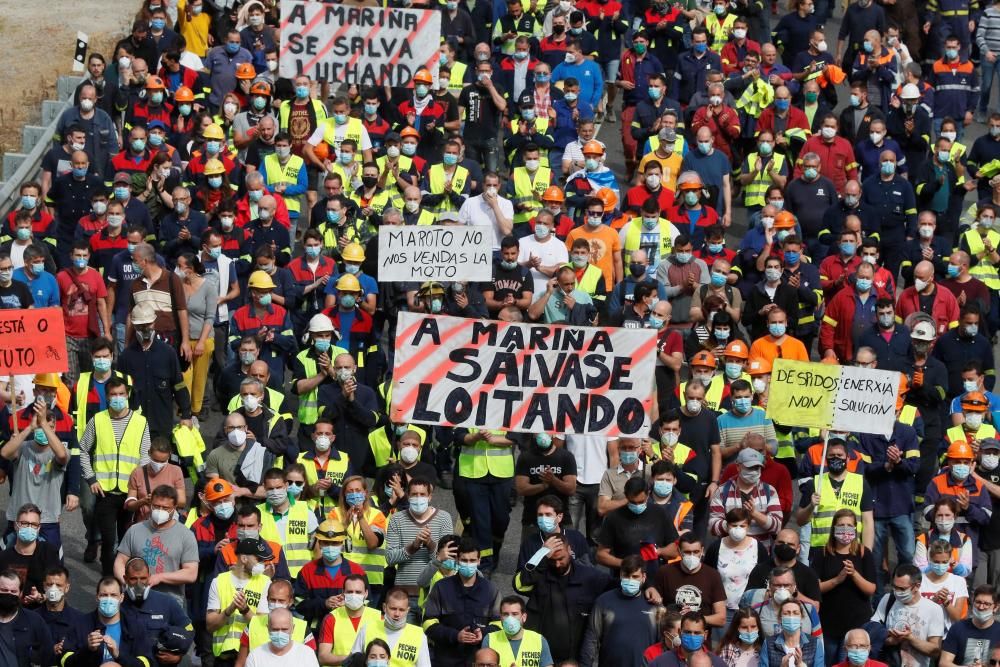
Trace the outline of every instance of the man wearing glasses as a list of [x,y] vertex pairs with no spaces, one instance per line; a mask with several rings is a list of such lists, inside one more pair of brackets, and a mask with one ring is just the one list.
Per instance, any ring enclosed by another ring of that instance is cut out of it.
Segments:
[[982,667],[996,667],[1000,663],[1000,626],[995,619],[997,608],[997,594],[990,585],[979,585],[974,591],[969,617],[953,624],[944,639],[941,648],[939,667],[948,667],[980,665]]
[[20,507],[12,524],[16,537],[13,547],[0,552],[0,571],[12,570],[17,573],[23,584],[21,601],[27,608],[36,608],[44,602],[44,577],[49,568],[60,565],[59,547],[43,539],[39,539],[42,526],[40,507],[28,502]]

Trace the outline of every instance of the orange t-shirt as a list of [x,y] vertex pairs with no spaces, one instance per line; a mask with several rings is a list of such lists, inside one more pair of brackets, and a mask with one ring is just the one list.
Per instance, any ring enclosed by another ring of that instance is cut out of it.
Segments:
[[579,238],[585,239],[589,242],[591,255],[590,262],[600,269],[604,277],[606,290],[610,292],[614,285],[614,253],[621,253],[621,244],[619,235],[610,226],[602,224],[597,230],[592,231],[583,226],[575,228],[567,235],[566,242],[567,251],[572,255],[572,246],[574,241]]
[[764,358],[773,364],[775,359],[786,359],[809,362],[809,355],[803,343],[794,337],[786,336],[780,345],[775,344],[768,334],[752,342],[749,354],[749,358]]

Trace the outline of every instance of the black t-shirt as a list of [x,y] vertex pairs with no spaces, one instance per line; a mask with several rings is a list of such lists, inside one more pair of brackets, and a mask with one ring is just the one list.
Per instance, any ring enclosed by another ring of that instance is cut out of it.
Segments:
[[[483,141],[496,138],[501,114],[487,89],[477,84],[472,84],[464,87],[459,96],[459,106],[466,110],[466,120],[463,133],[466,140]],[[504,92],[497,87],[498,92],[502,96]]]
[[[549,468],[555,477],[562,479],[569,475],[577,476],[577,466],[575,457],[563,447],[556,448],[549,454],[542,453],[535,445],[523,450],[517,461],[514,475],[527,476],[530,484],[540,484],[542,480],[541,475]],[[547,490],[541,494],[523,497],[524,502],[522,520],[522,525],[531,525],[536,523],[536,500],[545,495],[556,495],[563,503],[564,508],[568,506],[568,496],[552,490]],[[564,515],[568,518],[568,512]]]
[[0,571],[9,569],[15,571],[23,583],[23,591],[25,595],[30,594],[33,587],[39,592],[44,592],[43,584],[46,570],[60,564],[58,549],[48,542],[40,541],[36,543],[35,552],[31,555],[21,555],[12,547],[0,552]]
[[699,482],[704,483],[710,482],[711,466],[711,445],[720,443],[721,439],[717,421],[719,413],[704,407],[698,415],[691,416],[681,413],[681,432],[679,441],[695,451],[696,457],[685,465],[685,471],[696,475]]
[[[821,593],[819,585],[819,579],[814,571],[808,566],[796,561],[792,569],[798,592],[814,601],[821,601]],[[748,577],[747,590],[765,588],[771,571],[776,565],[771,559],[764,561],[759,561]]]
[[8,287],[0,286],[0,309],[19,309],[28,308],[33,305],[33,299],[28,285],[19,281],[14,280]]
[[518,264],[514,269],[507,270],[498,262],[494,262],[493,281],[482,286],[485,291],[492,290],[494,300],[502,302],[508,295],[512,295],[516,299],[520,299],[526,291],[533,291],[533,280],[528,269]]
[[[664,512],[654,511],[648,507],[646,511],[637,516],[627,506],[616,509],[606,516],[597,539],[598,545],[609,548],[613,556],[620,558],[639,553],[645,545],[655,545],[657,549],[672,543],[678,538],[676,531]],[[652,560],[651,567],[655,570],[657,562]]]
[[[819,613],[824,633],[832,633],[832,636],[841,636],[849,630],[861,626],[870,619],[870,596],[864,594],[849,578],[825,593]],[[855,568],[866,581],[875,582],[876,568],[872,552],[866,548],[862,556],[851,555],[829,554],[825,548],[813,548],[810,555],[810,563],[820,581],[832,580],[842,571],[845,560],[851,560]]]
[[71,159],[71,155],[66,151],[64,146],[61,145],[49,150],[42,159],[42,170],[50,172],[53,179],[64,174],[68,173],[72,170]]

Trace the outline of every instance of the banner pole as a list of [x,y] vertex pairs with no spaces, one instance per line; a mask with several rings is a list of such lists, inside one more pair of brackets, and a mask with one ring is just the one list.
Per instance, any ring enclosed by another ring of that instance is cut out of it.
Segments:
[[818,495],[819,495],[820,503],[822,502],[822,492],[823,486],[822,481],[822,477],[824,473],[825,463],[829,440],[829,429],[825,429],[823,437],[823,447],[818,476],[817,479],[819,482],[819,488],[815,489]]

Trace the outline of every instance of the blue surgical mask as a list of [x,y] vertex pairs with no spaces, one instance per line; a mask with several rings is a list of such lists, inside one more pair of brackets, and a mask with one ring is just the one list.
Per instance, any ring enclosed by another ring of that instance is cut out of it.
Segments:
[[638,452],[632,451],[620,451],[619,457],[621,465],[631,465],[637,462],[639,457]]
[[281,649],[287,646],[291,640],[289,633],[278,631],[271,631],[269,634],[269,642],[276,648]]
[[936,563],[932,562],[929,566],[929,570],[938,576],[942,576],[948,572],[950,567],[949,563]]
[[667,497],[672,493],[673,487],[673,483],[665,480],[658,480],[653,482],[653,493],[657,496],[663,498]]
[[305,99],[309,97],[310,91],[309,86],[296,86],[295,90],[295,94],[298,99]]
[[40,428],[36,428],[33,434],[34,440],[37,444],[42,445],[48,445],[49,443],[47,436],[44,431],[44,430]]
[[872,280],[867,278],[857,278],[855,282],[856,287],[859,292],[867,292],[871,289],[872,285]]
[[731,333],[729,329],[715,329],[714,332],[715,337],[718,341],[723,342],[727,341],[729,338]]
[[112,364],[111,358],[94,358],[93,363],[95,370],[102,373],[110,371]]
[[709,253],[717,255],[723,252],[724,248],[724,243],[708,243],[707,246]]
[[548,83],[550,80],[550,74],[536,74],[534,77],[534,81],[537,83]]
[[703,43],[697,43],[693,44],[693,52],[700,55],[703,54],[708,50],[708,46],[707,41]]
[[25,195],[21,197],[21,206],[23,209],[32,210],[36,207],[37,203],[37,197],[30,195]]
[[694,635],[683,634],[681,637],[681,646],[688,652],[700,650],[704,643],[704,636],[700,634]]
[[785,335],[786,329],[786,323],[770,323],[768,326],[768,330],[771,335],[776,338],[779,338]]
[[100,598],[98,608],[100,615],[106,618],[110,618],[116,615],[119,611],[120,603],[117,599],[104,597],[106,598]]
[[507,616],[502,619],[502,629],[506,635],[511,636],[518,634],[522,628],[522,624],[520,618],[513,616]]
[[751,632],[740,632],[739,637],[740,641],[746,644],[755,644],[759,638],[759,634],[756,630]]
[[88,258],[76,257],[78,258],[73,258],[73,262],[74,266],[78,269],[83,269],[87,267],[88,263]]
[[896,170],[896,163],[887,161],[881,163],[881,173],[885,175],[893,175]]
[[342,547],[330,545],[331,546],[323,546],[321,550],[322,556],[323,559],[328,562],[335,562],[341,557]]
[[660,99],[662,95],[662,88],[650,86],[647,91],[650,98],[655,101]]
[[28,543],[36,541],[38,536],[38,529],[33,527],[26,526],[18,529],[17,534],[17,538],[22,542]]
[[958,58],[959,53],[957,49],[946,49],[944,51],[946,59],[950,60],[954,60]]
[[801,627],[801,617],[789,616],[785,616],[781,618],[781,627],[784,632],[791,633],[798,631]]
[[341,211],[327,210],[326,213],[326,218],[328,222],[335,224],[339,222],[342,216]]
[[851,242],[842,242],[839,247],[842,255],[847,256],[851,256],[856,254],[856,247],[855,243]]
[[848,660],[852,665],[859,666],[866,664],[869,656],[869,649],[847,649],[847,656]]
[[344,308],[351,309],[355,308],[357,300],[355,295],[349,294],[345,294],[340,296],[340,303]]
[[108,398],[108,404],[111,409],[117,412],[120,412],[126,409],[127,405],[127,397],[118,395]]
[[646,503],[633,503],[629,502],[627,505],[629,509],[632,513],[636,515],[640,515],[645,512],[647,505]]
[[367,495],[363,492],[350,492],[345,495],[345,499],[350,506],[353,507],[361,506],[365,501]]
[[426,497],[409,498],[409,507],[415,514],[421,514],[427,510],[429,506],[429,499]]
[[721,273],[715,272],[713,271],[710,278],[712,287],[721,287],[725,285],[727,281],[727,276]]
[[478,569],[478,563],[458,563],[458,573],[460,577],[468,579],[474,576]]
[[146,145],[145,139],[133,139],[130,144],[132,149],[135,153],[141,152],[145,149]]
[[783,112],[788,110],[790,106],[790,99],[776,99],[774,103],[776,110]]
[[161,18],[153,18],[150,22],[150,28],[155,31],[162,31],[165,27],[165,20]]
[[221,142],[217,140],[208,140],[205,144],[206,152],[213,155],[218,154],[221,150]]
[[812,167],[808,167],[803,170],[803,175],[806,180],[811,181],[815,180],[818,176],[818,170]]
[[555,517],[544,516],[538,516],[536,522],[540,531],[545,534],[550,534],[555,532],[557,526]]
[[332,115],[337,125],[342,125],[348,122],[348,115],[343,113],[336,113]]
[[129,197],[130,193],[130,189],[127,187],[123,187],[119,186],[114,188],[114,196],[116,200],[120,201],[124,201]]
[[159,147],[163,142],[163,136],[157,133],[149,134],[148,141],[149,139],[149,144],[155,147]]
[[801,258],[800,253],[795,251],[786,251],[784,254],[784,258],[787,265],[791,265],[793,266],[799,262]]
[[872,43],[869,41],[865,40],[863,43],[863,48],[866,53],[872,53],[874,48]]
[[752,403],[751,397],[739,397],[732,399],[733,409],[740,414],[746,414],[751,411]]
[[637,596],[641,589],[641,583],[639,580],[628,578],[622,578],[620,581],[620,587],[622,591],[626,596],[633,597]]
[[953,478],[964,481],[970,475],[970,466],[967,464],[955,464],[951,466],[951,473]]
[[657,330],[661,329],[665,323],[664,319],[663,319],[651,314],[648,319],[649,324],[650,328]]
[[209,186],[215,189],[221,188],[224,179],[220,176],[212,176],[207,179]]
[[331,345],[331,339],[315,339],[313,342],[314,349],[319,353],[324,353],[328,351]]
[[444,154],[442,159],[443,163],[447,166],[453,166],[457,164],[458,160],[458,155],[452,154]]
[[72,168],[72,173],[75,178],[81,178],[85,177],[89,169],[85,167],[83,168]]

